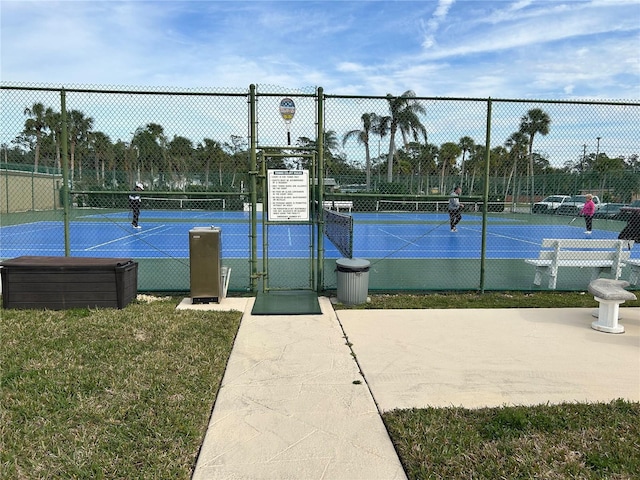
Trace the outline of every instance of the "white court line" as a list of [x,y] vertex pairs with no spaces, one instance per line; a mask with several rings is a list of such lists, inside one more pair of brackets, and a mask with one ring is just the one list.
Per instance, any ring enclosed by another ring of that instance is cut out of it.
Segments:
[[411,244],[415,246],[418,246],[418,244],[414,242],[410,241],[409,241],[405,238],[398,236],[386,231],[381,228],[378,228],[378,230],[386,234],[387,235],[394,237],[404,242],[406,243],[404,244]]
[[[510,240],[529,244],[533,245],[540,246],[540,242],[529,241],[527,240],[516,237],[499,234],[487,231],[487,235],[489,235]],[[483,231],[467,227],[458,227],[463,230],[468,230],[482,234]]]
[[[91,247],[85,249],[84,251],[89,251],[117,242],[137,236],[143,232],[139,231],[138,232],[128,235],[114,239],[110,241],[95,245]],[[151,232],[151,231],[165,227],[167,225],[161,225],[145,231],[144,233]]]

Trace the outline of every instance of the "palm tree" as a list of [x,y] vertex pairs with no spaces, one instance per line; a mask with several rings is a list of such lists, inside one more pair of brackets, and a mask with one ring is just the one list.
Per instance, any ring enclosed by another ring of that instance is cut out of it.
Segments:
[[480,144],[475,144],[469,153],[469,157],[466,161],[466,170],[472,172],[471,177],[470,183],[467,188],[468,193],[471,194],[474,192],[475,179],[478,172],[482,172],[485,170],[482,168],[485,164],[486,158],[486,149],[484,145]]
[[[228,156],[227,152],[223,152],[224,154],[221,158],[221,163],[224,159],[227,173],[231,169],[232,175],[230,181],[230,186],[234,189],[238,170],[242,172],[247,172],[249,168],[249,153],[248,155],[249,146],[247,137],[233,134],[230,137],[230,143],[225,142],[224,146],[232,153]],[[222,172],[224,169],[220,168],[220,178],[222,178]],[[222,185],[222,179],[220,183]]]
[[354,138],[360,143],[365,146],[365,159],[366,181],[366,190],[369,191],[371,183],[371,167],[370,146],[369,142],[370,140],[370,136],[376,124],[378,116],[374,113],[366,113],[361,116],[362,126],[362,130],[353,130],[349,131],[344,135],[342,144],[344,146],[349,139]]
[[533,147],[534,138],[536,134],[547,135],[549,132],[549,126],[551,122],[549,115],[541,109],[536,108],[528,111],[521,119],[519,131],[528,135],[529,137],[529,148],[528,152],[529,156],[529,173],[531,181],[530,202],[532,208],[534,201],[535,190],[534,185],[534,176]]
[[[419,186],[419,190],[427,192],[430,190],[431,186],[429,181],[430,175],[436,175],[436,182],[437,180],[437,170],[436,159],[438,158],[439,150],[437,146],[433,144],[426,143],[426,144],[420,146],[419,174],[420,178]],[[424,176],[426,179],[426,186],[423,186],[422,180]]]
[[[507,171],[506,165],[508,164],[509,156],[509,151],[503,146],[496,146],[490,150],[490,166],[492,169],[492,177],[497,180],[493,182],[493,193],[497,195],[499,193],[498,189],[499,185],[498,178],[500,178],[500,173]],[[485,170],[486,168],[486,162],[483,161],[482,164]],[[505,173],[503,176],[503,180],[506,175]],[[504,188],[504,181],[502,187]],[[504,190],[501,192],[504,194]]]
[[[143,127],[138,127],[134,133],[132,141],[132,146],[136,152],[137,160],[137,181],[142,181],[141,176],[146,173],[144,168],[148,168],[149,185],[154,185],[154,164],[163,178],[167,165],[166,150],[167,140],[162,126],[155,123],[149,123]],[[162,177],[160,181],[165,181]]]
[[[339,147],[339,143],[337,135],[334,130],[325,130],[323,133],[323,140],[324,162],[325,169],[324,176],[325,178],[329,176],[332,171],[339,165],[336,165],[344,160],[333,152]],[[299,137],[296,142],[296,146],[317,150],[317,140],[313,140],[307,137]]]
[[461,169],[461,181],[464,186],[465,180],[465,161],[466,153],[471,151],[475,144],[474,140],[470,136],[465,136],[460,138],[458,145],[462,152]]
[[114,153],[112,141],[109,136],[102,132],[98,131],[91,134],[91,139],[94,150],[95,165],[94,163],[96,179],[104,188],[105,182],[105,164],[109,164],[109,169],[112,169],[114,160]]
[[458,144],[451,142],[447,142],[440,146],[439,153],[439,159],[441,163],[441,174],[440,191],[444,193],[444,181],[446,173],[448,167],[453,167],[456,163],[456,159],[461,155],[461,150]]
[[175,187],[180,189],[185,190],[187,185],[187,177],[186,173],[191,163],[194,151],[193,142],[189,139],[183,136],[175,136],[167,145],[168,161],[167,169],[173,180],[171,187]]
[[520,131],[518,131],[511,134],[505,142],[505,147],[509,148],[509,154],[512,159],[513,164],[505,190],[505,196],[508,192],[510,183],[513,178],[512,199],[512,211],[515,211],[515,207],[519,194],[519,189],[515,187],[519,179],[518,178],[518,165],[522,158],[524,158],[529,144],[529,135]]
[[393,160],[396,153],[395,140],[396,132],[400,129],[405,145],[408,144],[407,135],[411,133],[416,141],[418,140],[418,135],[423,134],[426,143],[426,130],[419,119],[418,114],[424,114],[427,112],[420,102],[415,99],[416,95],[412,90],[408,90],[399,97],[394,97],[390,94],[386,95],[390,115],[382,118],[382,122],[379,127],[378,131],[389,132],[390,136],[387,173],[387,180],[390,184],[393,179]]
[[[70,156],[70,176],[72,183],[74,178],[75,156],[77,149],[77,147],[82,145],[89,140],[89,135],[93,127],[93,118],[87,117],[79,110],[71,110],[68,117],[69,123],[69,134]],[[82,168],[81,161],[79,161],[79,176],[82,177]]]
[[43,104],[38,102],[33,104],[32,106],[24,109],[24,114],[29,117],[25,122],[25,128],[23,133],[27,136],[35,136],[36,141],[35,145],[34,160],[34,171],[37,171],[39,162],[41,142],[44,130],[47,126],[46,121],[46,110]]
[[55,166],[59,171],[61,167],[61,153],[62,131],[62,116],[60,112],[57,112],[50,108],[47,108],[45,115],[45,122],[52,138],[53,143],[55,146]]
[[211,164],[213,160],[218,160],[219,176],[219,185],[222,186],[222,165],[224,157],[224,152],[220,143],[220,142],[208,138],[204,138],[202,143],[198,145],[199,157],[204,160],[205,170],[204,183],[205,187],[209,187],[209,179]]

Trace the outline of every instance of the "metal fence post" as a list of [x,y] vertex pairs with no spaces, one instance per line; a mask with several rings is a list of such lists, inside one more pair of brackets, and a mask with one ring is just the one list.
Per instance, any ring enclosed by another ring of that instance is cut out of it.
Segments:
[[256,109],[256,86],[251,83],[250,88],[249,108],[250,112],[249,124],[250,122],[250,166],[249,170],[250,180],[250,199],[251,203],[250,222],[251,251],[250,266],[250,287],[252,292],[256,292],[257,288],[257,192],[257,177],[258,173],[257,166],[257,152]]
[[61,145],[61,157],[63,174],[62,191],[63,212],[64,226],[64,238],[65,256],[70,256],[70,247],[69,224],[70,220],[69,203],[69,180],[68,157],[68,142],[67,123],[66,100],[66,93],[63,87],[60,93],[61,97],[61,130],[62,134]]
[[318,263],[316,288],[319,294],[324,287],[324,271],[323,267],[324,261],[324,226],[323,217],[324,189],[324,94],[323,87],[317,88],[317,140],[317,165],[316,169],[317,183],[317,210],[319,218],[317,218],[317,224],[318,238],[317,236],[318,248],[317,261]]
[[490,186],[489,182],[490,164],[491,127],[491,121],[492,101],[490,97],[487,101],[486,137],[485,142],[485,180],[483,190],[483,204],[482,227],[481,250],[480,275],[480,292],[484,294],[485,278],[486,250],[487,223],[488,201],[488,194]]

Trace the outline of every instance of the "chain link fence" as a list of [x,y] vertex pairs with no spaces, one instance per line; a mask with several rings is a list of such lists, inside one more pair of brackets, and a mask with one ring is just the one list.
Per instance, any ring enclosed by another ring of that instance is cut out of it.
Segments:
[[[222,229],[223,263],[232,269],[229,292],[253,291],[269,257],[269,283],[276,288],[299,288],[317,275],[312,258],[320,259],[319,291],[336,289],[335,261],[343,255],[329,240],[315,237],[323,228],[319,205],[307,225],[286,225],[266,237],[267,224],[259,222],[267,193],[261,169],[309,170],[312,193],[322,186],[322,206],[353,217],[353,255],[371,261],[370,291],[479,290],[524,290],[550,288],[546,282],[534,283],[534,259],[539,259],[544,239],[617,239],[627,226],[640,196],[640,103],[632,102],[441,98],[422,98],[410,92],[378,97],[332,95],[314,87],[291,89],[267,85],[246,88],[209,91],[47,86],[3,83],[1,88],[0,171],[1,259],[30,255],[131,257],[138,261],[140,291],[189,291],[189,228],[214,224]],[[556,289],[584,290],[595,271],[587,261],[558,270]],[[137,182],[143,185],[139,232],[132,229],[129,199]],[[452,232],[449,212],[450,192],[461,186],[462,219]],[[580,215],[587,193],[593,196],[597,208],[591,225]],[[285,97],[295,102],[295,115],[285,120],[278,108]],[[632,277],[631,266],[623,265],[619,272],[603,271],[610,276]],[[640,248],[628,242],[626,258],[638,259]]]

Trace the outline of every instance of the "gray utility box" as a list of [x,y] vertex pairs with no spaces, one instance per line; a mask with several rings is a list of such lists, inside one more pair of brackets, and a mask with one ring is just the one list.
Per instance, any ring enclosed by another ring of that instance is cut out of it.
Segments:
[[189,231],[190,273],[190,290],[192,303],[200,303],[219,302],[225,294],[225,283],[226,271],[221,264],[221,228],[212,226],[210,227],[195,227]]
[[370,262],[366,260],[360,259],[341,258],[336,261],[337,283],[337,300],[344,304],[360,304],[367,302],[369,276]]

